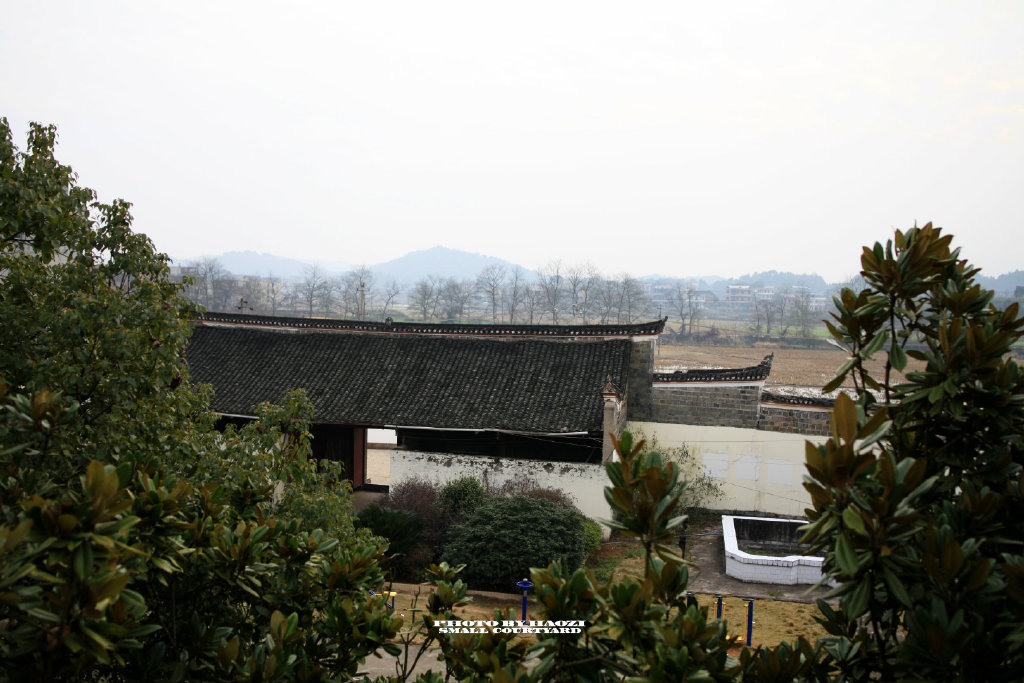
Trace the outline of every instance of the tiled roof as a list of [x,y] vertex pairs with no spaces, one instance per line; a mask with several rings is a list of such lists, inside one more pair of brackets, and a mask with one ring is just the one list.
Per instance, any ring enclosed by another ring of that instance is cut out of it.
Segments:
[[224,322],[220,315],[207,317],[197,325],[187,355],[193,381],[213,384],[216,393],[211,407],[222,414],[251,415],[259,402],[279,400],[288,388],[305,388],[313,402],[316,422],[362,425],[422,426],[455,429],[507,430],[535,433],[598,432],[602,429],[603,403],[601,392],[609,378],[619,387],[626,387],[631,340],[506,338],[428,334],[388,334],[377,331],[300,330],[284,325],[208,324],[215,319]]
[[830,398],[791,395],[785,394],[773,393],[766,391],[762,391],[761,398],[762,402],[790,404],[829,408],[834,406],[835,400]]
[[773,354],[768,354],[757,366],[733,369],[698,369],[683,371],[677,371],[673,373],[654,373],[653,382],[697,382],[756,381],[765,380],[770,374],[773,358]]
[[380,332],[394,334],[430,334],[449,335],[537,337],[598,337],[602,338],[656,335],[662,332],[667,318],[643,323],[607,325],[537,325],[515,324],[452,324],[396,322],[390,320],[383,322],[306,318],[280,317],[226,313],[207,313],[202,314],[200,320],[211,323],[227,323],[266,327],[367,332]]

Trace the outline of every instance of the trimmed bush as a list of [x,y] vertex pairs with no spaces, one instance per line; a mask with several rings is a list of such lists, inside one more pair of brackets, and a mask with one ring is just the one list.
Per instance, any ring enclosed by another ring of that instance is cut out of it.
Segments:
[[506,497],[522,496],[549,501],[570,509],[578,510],[573,497],[560,489],[542,487],[532,478],[510,480],[498,487],[489,489],[493,495],[498,495]]
[[548,501],[519,496],[490,500],[468,514],[464,521],[451,527],[449,541],[443,557],[451,565],[467,564],[462,575],[470,586],[476,589],[486,589],[514,592],[516,582],[530,575],[531,567],[545,567],[554,560],[563,558],[571,572],[580,566],[585,558],[584,515]]
[[584,519],[584,527],[585,559],[589,558],[600,548],[602,537],[602,529],[600,524],[590,519]]
[[460,519],[465,517],[467,513],[478,508],[487,498],[487,494],[482,484],[475,478],[471,476],[466,476],[451,481],[444,485],[438,494],[437,503],[440,507],[449,513],[453,519]]

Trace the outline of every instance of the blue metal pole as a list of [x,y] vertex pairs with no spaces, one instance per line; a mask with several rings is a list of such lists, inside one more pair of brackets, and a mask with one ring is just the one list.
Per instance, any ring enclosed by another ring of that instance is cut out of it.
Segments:
[[746,645],[750,646],[752,641],[753,621],[754,599],[746,599],[747,605],[747,622]]
[[528,589],[534,586],[532,582],[525,578],[521,581],[516,583],[516,586],[522,588],[522,621],[527,622],[527,601]]
[[722,616],[723,604],[723,597],[720,595],[716,595],[716,619],[721,620]]

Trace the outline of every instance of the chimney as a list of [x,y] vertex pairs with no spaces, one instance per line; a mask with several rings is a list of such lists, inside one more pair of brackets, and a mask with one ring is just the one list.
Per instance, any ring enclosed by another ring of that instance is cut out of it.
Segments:
[[622,413],[623,402],[620,393],[611,380],[610,375],[602,390],[603,404],[603,421],[602,462],[611,461],[614,450],[609,434],[613,434],[618,438],[621,432],[620,418]]

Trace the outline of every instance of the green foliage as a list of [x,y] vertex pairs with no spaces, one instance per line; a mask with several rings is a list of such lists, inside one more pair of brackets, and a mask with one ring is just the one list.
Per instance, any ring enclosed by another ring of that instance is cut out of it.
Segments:
[[440,561],[440,556],[448,537],[448,530],[452,520],[451,516],[436,503],[439,490],[438,484],[421,478],[411,478],[390,487],[388,494],[381,502],[381,506],[388,509],[407,511],[414,515],[420,528],[420,543],[393,565],[396,578],[415,581],[422,581],[423,573],[432,562]]
[[391,510],[383,508],[376,504],[370,504],[358,513],[357,518],[360,526],[369,530],[376,536],[388,540],[389,561],[383,565],[389,567],[395,564],[411,552],[419,543],[421,531],[421,525],[414,513],[402,510]]
[[602,538],[602,530],[600,525],[595,521],[588,519],[584,519],[584,559],[589,558],[600,549]]
[[257,420],[237,429],[230,425],[222,434],[210,430],[196,438],[204,443],[192,461],[180,461],[181,473],[195,483],[229,486],[236,492],[236,508],[259,500],[259,512],[262,516],[299,521],[305,529],[319,528],[332,537],[344,541],[353,536],[351,493],[351,483],[344,479],[340,464],[332,461],[315,462],[312,458],[310,426],[313,415],[313,407],[304,390],[293,390],[286,393],[278,404],[262,403],[256,409]]
[[167,278],[166,257],[154,253],[146,237],[131,233],[127,203],[98,204],[53,157],[54,129],[33,126],[27,154],[15,150],[6,121],[0,119],[0,620],[0,678],[46,680],[101,678],[108,680],[317,680],[352,677],[361,659],[388,645],[403,622],[367,594],[382,583],[380,544],[351,528],[349,492],[336,486],[336,471],[322,477],[309,457],[309,403],[301,393],[289,394],[279,406],[261,406],[257,423],[221,435],[213,431],[207,389],[190,387],[183,358],[192,308]]
[[470,512],[478,508],[487,499],[487,494],[482,484],[475,478],[471,476],[466,476],[451,481],[442,486],[437,497],[437,504],[453,519],[462,519]]
[[[684,680],[731,681],[738,672],[728,654],[729,641],[724,623],[708,619],[707,609],[686,601],[687,567],[681,557],[671,551],[673,533],[685,519],[673,515],[681,506],[678,476],[673,463],[666,463],[656,456],[641,455],[642,444],[634,446],[628,431],[616,445],[621,461],[605,465],[613,485],[606,489],[606,498],[620,504],[623,533],[648,541],[649,550],[644,578],[599,584],[589,570],[572,571],[560,560],[531,574],[542,620],[584,620],[587,625],[580,637],[541,634],[529,652],[530,669],[518,652],[499,652],[473,662],[467,655],[479,644],[473,637],[451,643],[445,652],[446,659],[457,657],[476,674],[495,681],[679,681]],[[639,487],[644,491],[634,500],[633,489]]]
[[620,438],[611,437],[617,453],[623,454],[617,462],[606,463],[606,471],[613,486],[605,489],[605,497],[617,519],[608,526],[636,539],[645,547],[646,563],[649,567],[655,553],[663,561],[674,561],[679,558],[675,540],[685,524],[682,497],[685,491],[685,482],[680,479],[678,468],[673,461],[665,462],[658,451],[646,450],[644,440],[636,442],[629,431],[623,431]]
[[473,588],[512,591],[517,581],[529,576],[531,567],[542,566],[562,557],[573,570],[582,564],[584,557],[584,519],[582,514],[547,501],[520,497],[491,499],[468,514],[463,521],[452,526],[443,558],[451,564],[466,564],[465,578]]
[[[820,644],[819,664],[827,658],[843,679],[1005,681],[1024,679],[1024,529],[1024,487],[1022,483],[1024,424],[1024,374],[1009,352],[1024,328],[1015,303],[1002,310],[992,305],[992,294],[974,283],[977,270],[961,260],[949,237],[930,225],[896,233],[892,241],[863,249],[863,290],[843,289],[828,329],[851,353],[827,389],[851,377],[857,388],[857,400],[840,395],[832,412],[832,437],[822,446],[807,445],[808,490],[814,504],[805,540],[826,558],[824,572],[835,581],[840,610],[819,602],[829,637]],[[886,358],[881,376],[871,375],[863,362],[880,353]],[[898,384],[895,372],[906,369],[909,357],[924,363]],[[758,681],[766,669],[754,658],[748,677]]]

